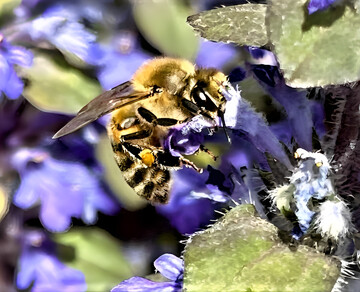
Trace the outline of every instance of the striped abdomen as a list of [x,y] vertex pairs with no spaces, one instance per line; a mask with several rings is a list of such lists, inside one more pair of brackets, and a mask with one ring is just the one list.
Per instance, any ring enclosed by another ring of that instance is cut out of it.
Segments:
[[149,167],[134,157],[126,151],[124,149],[120,143],[116,145],[113,143],[113,148],[115,156],[115,159],[119,167],[123,174],[125,180],[134,190],[139,196],[143,197],[152,202],[161,203],[167,203],[169,197],[170,181],[170,171],[155,165]]

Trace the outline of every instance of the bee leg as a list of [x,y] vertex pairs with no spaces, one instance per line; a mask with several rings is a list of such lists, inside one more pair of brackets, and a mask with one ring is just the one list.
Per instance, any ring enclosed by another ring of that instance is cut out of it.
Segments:
[[146,130],[141,130],[137,132],[132,133],[124,135],[123,134],[120,138],[121,141],[125,141],[139,139],[143,139],[148,137],[151,136],[152,132],[151,128]]
[[181,100],[182,105],[188,110],[192,113],[195,114],[199,114],[201,111],[200,106],[199,108],[196,104],[189,100],[184,98],[184,99]]
[[191,161],[187,159],[182,156],[178,157],[173,156],[168,152],[166,152],[160,149],[156,154],[156,159],[157,163],[163,166],[168,167],[175,168],[179,168],[184,165],[192,168],[198,172],[201,173],[203,172],[203,169],[198,167]]
[[182,123],[181,121],[175,119],[169,118],[161,118],[157,119],[157,124],[160,126],[168,127],[169,126],[174,126],[174,125]]
[[193,102],[185,98],[181,100],[182,105],[188,110],[192,113],[196,115],[198,115],[200,114],[208,118],[213,119],[212,117],[205,112],[204,112],[202,108],[201,108]]
[[139,115],[147,122],[150,124],[153,124],[153,126],[159,125],[164,127],[176,125],[176,124],[181,123],[181,122],[175,119],[169,118],[159,118],[159,119],[150,111],[142,107],[139,107],[137,110]]
[[150,111],[142,107],[139,107],[137,110],[138,114],[147,122],[150,124],[155,124],[157,120],[156,114],[155,116],[151,111]]
[[216,156],[207,148],[203,145],[200,145],[200,146],[199,150],[204,152],[206,153],[215,161],[217,160],[218,156]]
[[192,168],[199,173],[202,173],[203,171],[203,169],[196,166],[196,164],[189,160],[181,156],[180,155],[179,159],[181,163],[187,167]]

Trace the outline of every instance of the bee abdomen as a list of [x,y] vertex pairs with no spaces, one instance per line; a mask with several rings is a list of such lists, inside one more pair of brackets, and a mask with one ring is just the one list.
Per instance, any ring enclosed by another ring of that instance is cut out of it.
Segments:
[[160,168],[155,166],[149,167],[140,161],[136,161],[136,159],[130,156],[130,154],[124,152],[119,149],[121,147],[116,147],[115,156],[116,161],[119,167],[123,174],[125,180],[134,190],[138,195],[143,197],[152,202],[165,203],[168,201],[168,195],[170,187],[170,174],[169,170]]

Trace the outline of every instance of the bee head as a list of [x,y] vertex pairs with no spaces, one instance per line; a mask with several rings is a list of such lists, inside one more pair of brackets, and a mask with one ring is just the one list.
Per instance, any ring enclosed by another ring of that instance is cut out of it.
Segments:
[[222,93],[222,90],[226,85],[228,81],[225,75],[214,68],[208,69],[201,69],[197,70],[195,77],[196,83],[192,89],[190,96],[191,96],[192,101],[210,116],[213,118],[219,117],[219,112],[224,112],[225,108],[225,104],[226,100]]
[[218,117],[220,117],[227,138],[230,143],[229,136],[225,129],[226,125],[225,124],[224,115],[226,100],[222,92],[227,86],[228,82],[226,75],[214,68],[210,68],[208,69],[198,69],[196,72],[195,78],[197,81],[190,94],[192,100],[197,106],[201,108],[203,112],[214,120]]

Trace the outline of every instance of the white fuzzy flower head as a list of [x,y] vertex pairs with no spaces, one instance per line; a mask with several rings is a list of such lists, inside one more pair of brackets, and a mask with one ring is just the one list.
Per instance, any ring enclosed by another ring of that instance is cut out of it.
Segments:
[[351,221],[351,214],[345,203],[341,201],[325,201],[320,207],[320,211],[315,221],[316,231],[322,235],[337,240],[344,238],[350,233],[352,232],[353,228]]

